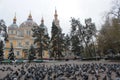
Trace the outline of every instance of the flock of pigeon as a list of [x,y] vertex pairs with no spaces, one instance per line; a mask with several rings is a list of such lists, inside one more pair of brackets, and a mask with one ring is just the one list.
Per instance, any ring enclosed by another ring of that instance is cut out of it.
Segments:
[[[0,71],[0,75],[0,80],[120,80],[120,64],[118,63],[108,64],[110,63],[87,63],[77,64],[73,63],[69,64],[70,63],[60,64],[55,64],[47,65],[47,63],[44,64],[40,63],[23,63],[21,64],[1,64]],[[1,74],[5,74],[3,75],[1,75]]]

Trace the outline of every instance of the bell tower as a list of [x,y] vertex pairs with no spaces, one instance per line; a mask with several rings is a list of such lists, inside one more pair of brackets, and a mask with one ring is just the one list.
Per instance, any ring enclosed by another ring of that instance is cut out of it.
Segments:
[[54,24],[59,28],[57,29],[61,29],[59,23],[57,11],[55,8],[54,21],[53,19]]

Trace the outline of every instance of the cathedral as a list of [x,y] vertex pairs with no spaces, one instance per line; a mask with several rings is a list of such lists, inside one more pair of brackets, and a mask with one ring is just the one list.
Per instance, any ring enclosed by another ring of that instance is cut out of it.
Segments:
[[[32,37],[33,33],[32,29],[34,25],[35,26],[40,26],[34,21],[33,20],[31,13],[30,13],[26,21],[22,22],[18,27],[17,22],[16,14],[13,19],[13,23],[9,26],[8,27],[8,37],[9,35],[8,40],[10,40],[6,43],[5,50],[4,58],[7,59],[9,54],[10,46],[13,44],[15,58],[18,59],[27,59],[28,55],[28,51],[30,47],[30,46],[34,44],[34,38]],[[54,18],[55,18],[53,21],[58,28],[60,28],[59,24],[59,20],[57,18],[58,14],[57,16],[57,11],[55,10]],[[49,52],[47,50],[47,52],[44,56],[43,54],[43,58],[49,58]],[[44,24],[43,26],[46,30],[45,30],[47,34],[49,32],[47,32],[47,28]],[[40,25],[44,23],[44,19],[42,17],[41,22],[41,24]]]

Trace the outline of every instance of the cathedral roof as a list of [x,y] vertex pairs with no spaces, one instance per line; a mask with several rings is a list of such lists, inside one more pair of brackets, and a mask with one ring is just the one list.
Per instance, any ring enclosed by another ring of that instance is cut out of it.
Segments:
[[29,27],[38,26],[36,22],[33,21],[31,13],[30,13],[27,20],[23,22],[20,26],[21,27]]
[[18,27],[18,25],[13,23],[14,24],[12,24],[7,28],[10,29],[17,29]]
[[31,20],[28,20],[24,22],[19,26],[22,27],[30,27],[37,26],[37,23]]

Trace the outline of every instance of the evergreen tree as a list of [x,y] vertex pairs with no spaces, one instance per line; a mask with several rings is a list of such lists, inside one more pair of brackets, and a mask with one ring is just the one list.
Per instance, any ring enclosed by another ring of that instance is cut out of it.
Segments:
[[3,55],[4,57],[3,52],[4,54],[3,49],[3,45],[4,47],[3,41],[0,41],[0,61],[3,60]]
[[86,25],[84,27],[85,34],[84,32],[85,38],[84,36],[86,43],[87,41],[87,46],[88,44],[87,49],[87,50],[90,55],[90,57],[92,57],[96,55],[95,44],[93,38],[97,37],[96,36],[96,28],[94,23],[92,23],[92,19],[90,18],[86,19],[85,18],[85,23]]
[[43,51],[45,50],[48,50],[49,40],[49,36],[45,27],[44,24],[39,25],[41,26],[34,26],[33,30],[32,28],[33,33],[33,37],[35,37],[34,42],[37,46],[37,51],[36,52],[38,53],[38,57],[39,55],[42,59],[43,55]]
[[5,24],[4,20],[0,20],[0,61],[3,60],[4,53],[3,49],[4,50],[5,41],[8,41],[7,26]]
[[[85,20],[85,24],[87,25],[83,26],[84,25],[80,24],[80,21],[73,18],[72,17],[71,23],[72,27],[71,34],[72,37],[70,38],[74,41],[72,41],[72,47],[74,43],[75,44],[78,44],[76,43],[74,42],[79,41],[78,43],[80,45],[76,46],[78,45],[74,45],[77,47],[79,46],[79,49],[82,50],[83,53],[83,45],[84,46],[86,50],[84,52],[85,53],[89,54],[89,57],[93,57],[92,56],[93,51],[92,53],[93,49],[92,51],[93,48],[89,47],[91,46],[91,42],[94,46],[93,35],[94,37],[96,33],[96,29],[94,23],[92,23],[92,19],[90,18]],[[78,49],[73,47],[73,49],[72,51],[76,51],[78,50],[74,50],[74,49]],[[94,51],[95,53],[95,50]]]
[[15,58],[14,53],[13,44],[11,44],[11,46],[8,57],[9,60],[14,60]]
[[67,34],[64,39],[64,45],[65,55],[70,55],[70,36]]
[[31,45],[29,51],[29,53],[28,58],[30,62],[32,60],[35,59],[35,48]]
[[57,55],[58,53],[57,57],[60,58],[64,57],[63,54],[64,50],[65,50],[64,37],[64,33],[60,33],[62,32],[58,33],[58,38],[57,42],[58,50]]
[[50,57],[55,57],[57,55],[55,54],[57,51],[57,43],[56,45],[57,41],[56,37],[57,38],[58,29],[56,25],[55,25],[53,21],[52,25],[51,36],[52,34],[51,39],[51,52]]
[[58,58],[63,57],[62,52],[64,51],[63,47],[64,45],[64,41],[63,37],[64,39],[64,35],[61,30],[61,29],[58,28],[54,23],[53,21],[52,25],[52,29],[51,34],[52,34],[51,39],[51,55],[49,56],[56,58]]
[[83,46],[82,39],[81,40],[79,33],[78,35],[78,30],[79,30],[76,24],[77,23],[72,23],[71,32],[70,36],[71,34],[71,50],[74,54],[74,56],[80,56],[80,55],[83,50]]
[[70,50],[70,36],[67,34],[65,37],[65,42],[64,40],[65,45],[65,49],[68,50]]
[[82,48],[82,44],[79,39],[78,35],[75,35],[71,37],[72,46],[71,44],[72,47],[71,51],[73,52],[75,56],[80,56],[80,52],[81,53],[83,49]]

